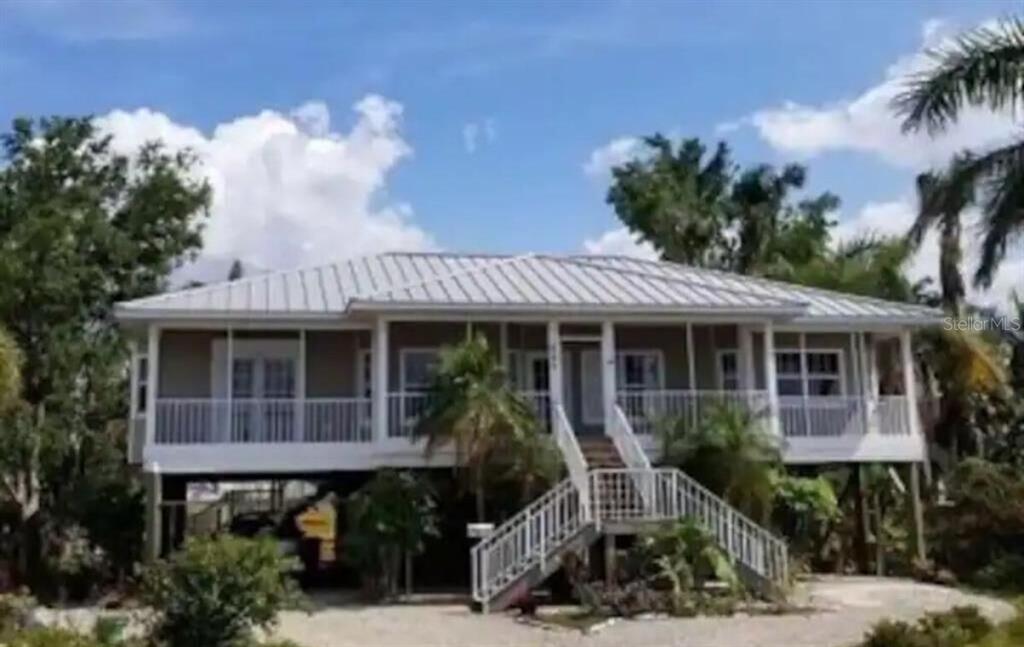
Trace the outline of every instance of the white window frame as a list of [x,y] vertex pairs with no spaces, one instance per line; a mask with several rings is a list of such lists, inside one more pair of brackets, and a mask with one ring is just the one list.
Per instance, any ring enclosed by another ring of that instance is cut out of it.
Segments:
[[[148,393],[149,386],[148,353],[137,352],[134,356],[132,369],[131,392],[131,409],[133,418],[143,418],[146,414],[147,397],[142,397],[141,389],[145,387]],[[146,365],[144,370],[143,364]]]
[[[616,386],[616,391],[625,391],[630,390],[625,383],[625,357],[630,356],[652,357],[655,359],[657,368],[656,373],[656,381],[655,390],[664,390],[665,380],[665,369],[664,352],[660,349],[647,348],[643,349],[638,348],[636,349],[623,349],[616,351],[616,368],[615,372]],[[645,386],[643,390],[647,390]]]
[[838,379],[839,389],[837,396],[843,396],[848,393],[847,386],[844,348],[836,348],[807,347],[802,349],[798,347],[776,348],[776,366],[781,366],[779,359],[779,354],[795,354],[804,356],[801,360],[801,366],[806,368],[808,356],[814,354],[825,354],[837,356],[837,375],[821,373],[812,373],[803,369],[798,373],[783,373],[777,369],[776,382],[782,379],[799,379],[801,383],[801,395],[783,397],[831,397],[829,396],[814,396],[809,393],[809,381],[816,379]]
[[[727,348],[729,349],[718,349],[716,352],[716,362],[715,366],[716,376],[716,380],[719,390],[732,392],[735,391],[740,391],[742,387],[740,359],[740,353],[738,349]],[[730,356],[734,357],[736,371],[734,376],[730,376],[735,380],[736,388],[728,388],[726,385],[726,375],[723,365],[723,357]]]
[[[399,350],[400,361],[399,364],[399,384],[401,393],[409,393],[411,388],[406,379],[406,366],[408,358],[413,355],[420,354],[431,354],[438,360],[440,356],[440,347],[433,347],[425,346],[423,347],[404,347]],[[421,387],[417,387],[415,392],[425,392],[429,387],[429,382]]]

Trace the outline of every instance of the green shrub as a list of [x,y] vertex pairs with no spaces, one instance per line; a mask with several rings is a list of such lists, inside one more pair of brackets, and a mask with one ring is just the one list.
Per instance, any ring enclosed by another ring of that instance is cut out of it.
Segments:
[[54,628],[34,628],[20,631],[5,639],[4,647],[108,647],[89,636],[80,634],[69,630]]
[[366,592],[374,596],[392,595],[396,594],[403,555],[415,555],[423,552],[426,538],[438,535],[436,504],[433,492],[426,482],[405,471],[383,470],[350,497],[346,506],[348,530],[345,536],[346,559],[360,572]]
[[955,607],[949,611],[927,614],[914,625],[903,622],[885,620],[875,625],[861,644],[861,647],[967,647],[976,643],[990,634],[993,630],[993,625],[973,606]]
[[0,638],[8,634],[24,628],[28,625],[32,611],[36,604],[36,600],[30,596],[16,593],[5,593],[0,595]]
[[144,580],[143,599],[156,611],[152,637],[170,647],[233,647],[250,643],[254,628],[269,630],[275,625],[279,611],[300,601],[296,585],[285,575],[291,563],[280,556],[276,542],[270,539],[255,540],[224,536],[212,539],[189,540],[182,550],[147,571]]
[[977,586],[994,591],[1009,592],[1024,592],[1024,554],[1004,554],[995,558],[988,564],[980,569],[971,581]]

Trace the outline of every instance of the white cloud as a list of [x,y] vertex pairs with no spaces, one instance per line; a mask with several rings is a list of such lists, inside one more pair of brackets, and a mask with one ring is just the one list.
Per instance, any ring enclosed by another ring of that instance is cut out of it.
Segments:
[[809,157],[833,151],[855,151],[877,156],[895,166],[917,170],[943,165],[953,154],[965,148],[984,149],[1008,140],[1020,131],[1011,114],[995,114],[983,108],[970,108],[964,111],[957,124],[942,136],[932,138],[926,133],[903,134],[900,129],[901,119],[893,113],[890,103],[893,98],[903,90],[907,75],[927,68],[932,63],[924,53],[926,49],[942,45],[950,36],[950,26],[940,20],[929,20],[922,25],[922,49],[898,60],[888,68],[880,82],[856,96],[818,105],[788,102],[780,106],[761,110],[738,121],[719,124],[719,133],[734,130],[738,124],[752,125],[770,145],[785,153]]
[[595,239],[584,239],[583,246],[585,253],[596,255],[619,255],[651,260],[658,259],[658,254],[650,243],[640,240],[623,226],[605,232]]
[[597,179],[603,179],[609,175],[613,167],[619,166],[643,154],[644,146],[641,139],[631,136],[622,136],[614,139],[592,151],[583,166],[583,171],[587,176]]
[[494,118],[486,118],[479,121],[472,121],[464,124],[462,131],[463,143],[466,152],[471,154],[476,152],[482,145],[494,143],[497,139],[497,128]]
[[[992,288],[986,291],[979,291],[971,285],[972,273],[977,266],[979,241],[979,213],[975,210],[967,213],[964,231],[964,261],[962,268],[968,289],[968,299],[977,304],[1003,307],[1009,304],[1013,288],[1024,293],[1024,255],[1012,255],[1003,262],[995,279]],[[894,200],[868,203],[853,217],[845,220],[835,229],[836,240],[848,240],[867,233],[902,236],[906,234],[914,220],[917,212],[916,201],[910,197],[902,197]],[[934,286],[938,290],[939,247],[937,234],[933,230],[926,235],[921,247],[906,269],[908,276],[915,281],[929,276],[934,278]]]
[[412,209],[406,204],[387,201],[386,183],[397,163],[413,153],[399,132],[402,105],[371,94],[354,105],[356,118],[348,133],[331,130],[329,109],[321,102],[306,103],[288,115],[268,110],[218,124],[210,135],[171,120],[166,114],[143,108],[131,112],[116,110],[97,119],[100,130],[111,133],[116,149],[130,153],[147,140],[162,139],[172,151],[190,146],[200,158],[201,172],[213,187],[213,205],[204,233],[204,255],[216,258],[240,258],[259,267],[280,268],[387,250],[421,250],[436,247],[430,235],[411,221]]

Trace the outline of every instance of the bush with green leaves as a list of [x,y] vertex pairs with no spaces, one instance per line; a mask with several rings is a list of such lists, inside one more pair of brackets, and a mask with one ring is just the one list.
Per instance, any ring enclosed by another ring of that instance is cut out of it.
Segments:
[[981,614],[976,606],[962,606],[943,612],[927,614],[915,624],[900,621],[884,620],[876,624],[861,643],[859,647],[967,647],[974,644],[990,635],[994,628],[991,622]]
[[427,482],[408,471],[382,470],[350,497],[346,505],[347,529],[344,539],[345,555],[350,564],[360,571],[366,593],[376,597],[397,595],[402,560],[423,552],[426,540],[439,534],[436,498]]
[[841,514],[837,497],[830,481],[822,476],[808,478],[777,474],[775,478],[776,497],[773,516],[775,524],[787,538],[791,552],[796,558],[811,559],[821,551],[831,524],[838,520]]
[[1024,475],[1011,467],[992,463],[979,459],[967,459],[959,464],[949,480],[948,495],[952,505],[938,507],[931,511],[930,526],[933,530],[933,549],[936,561],[948,567],[961,578],[973,579],[991,565],[1001,563],[1006,566],[1012,566],[1012,557],[1024,557]]
[[[627,617],[648,612],[661,612],[679,616],[710,615],[727,615],[734,610],[742,589],[738,576],[731,562],[708,533],[691,521],[686,520],[666,524],[653,532],[640,536],[627,555],[622,569],[617,575],[620,580],[618,585],[610,587],[588,581],[589,575],[584,566],[567,567],[567,572],[582,603],[594,613]],[[713,580],[724,587],[708,586]]]
[[706,487],[755,520],[767,521],[775,494],[774,474],[781,467],[781,454],[777,439],[768,432],[761,417],[744,408],[725,403],[710,408],[694,426],[688,418],[665,421],[662,426],[662,456],[665,463],[679,468],[694,478]]
[[270,630],[276,624],[278,613],[288,607],[298,605],[301,599],[296,585],[286,574],[293,564],[280,555],[277,543],[270,538],[252,539],[223,536],[188,540],[183,549],[147,570],[144,577],[143,598],[155,611],[152,634],[156,642],[167,647],[234,647],[251,643],[254,629]]

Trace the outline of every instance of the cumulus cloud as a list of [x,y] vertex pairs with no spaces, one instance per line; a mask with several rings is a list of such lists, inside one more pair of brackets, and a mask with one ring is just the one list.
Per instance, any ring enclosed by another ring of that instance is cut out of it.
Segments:
[[463,143],[466,152],[471,154],[476,152],[483,145],[490,144],[496,141],[497,137],[497,128],[494,118],[487,118],[479,121],[472,121],[464,124],[462,131]]
[[[979,230],[979,214],[975,209],[966,214],[966,222],[964,228],[964,262],[962,268],[968,288],[968,297],[973,303],[1004,308],[1009,303],[1014,289],[1024,296],[1024,254],[1011,255],[1003,262],[990,290],[984,292],[974,289],[971,283],[971,274],[977,266],[978,254],[981,238]],[[864,234],[874,234],[904,236],[916,217],[917,206],[915,198],[904,196],[893,200],[867,203],[858,213],[842,222],[835,230],[836,240],[850,240]],[[937,234],[932,230],[927,235],[921,247],[906,269],[908,275],[915,281],[931,276],[938,289],[939,247]]]
[[632,136],[622,136],[614,139],[592,151],[583,165],[583,171],[587,176],[597,179],[605,179],[610,173],[612,168],[623,164],[642,155],[644,148],[642,140]]
[[625,227],[621,227],[606,231],[596,238],[588,238],[584,240],[583,245],[585,253],[595,255],[619,255],[651,260],[657,260],[658,254],[650,243],[640,240]]
[[203,255],[215,258],[240,258],[257,266],[274,269],[387,250],[422,250],[436,247],[431,235],[413,223],[411,206],[387,200],[386,187],[389,176],[399,162],[413,153],[400,132],[402,105],[371,94],[354,105],[355,119],[347,133],[332,129],[329,109],[321,102],[306,103],[288,114],[267,110],[218,124],[210,134],[174,121],[165,114],[145,108],[132,111],[116,110],[96,119],[99,129],[112,135],[115,148],[130,154],[146,141],[160,139],[172,150],[193,148],[200,161],[199,171],[213,187],[212,215],[206,223]]
[[858,95],[823,104],[813,105],[791,101],[779,106],[760,110],[738,121],[719,124],[719,133],[734,130],[741,124],[753,126],[763,139],[779,151],[809,158],[830,151],[856,151],[876,156],[895,166],[917,170],[943,165],[953,154],[965,148],[984,149],[1009,140],[1019,131],[1011,114],[995,114],[983,108],[970,108],[964,111],[957,124],[941,136],[933,138],[924,133],[905,134],[900,131],[901,120],[893,112],[890,105],[893,98],[902,91],[908,75],[925,69],[933,64],[924,51],[942,45],[951,35],[951,27],[943,21],[929,20],[923,24],[921,32],[922,44],[919,50],[899,59],[888,68],[879,82]]

